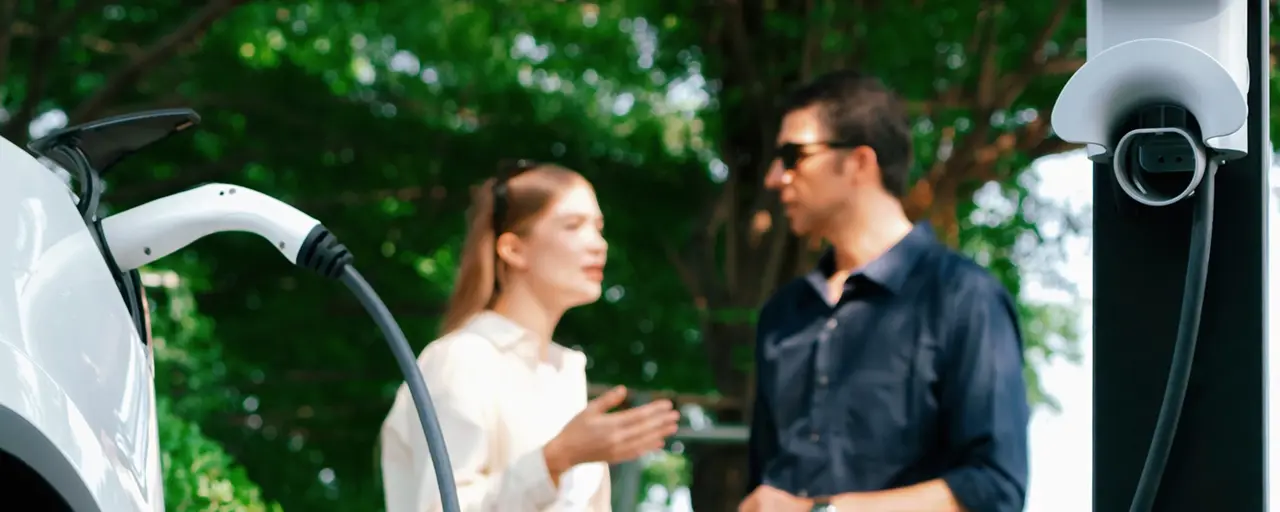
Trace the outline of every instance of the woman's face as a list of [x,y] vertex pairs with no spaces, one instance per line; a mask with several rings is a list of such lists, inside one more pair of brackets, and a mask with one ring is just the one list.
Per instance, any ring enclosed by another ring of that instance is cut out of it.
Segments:
[[603,272],[607,256],[607,243],[602,236],[603,218],[593,189],[585,183],[579,183],[563,192],[510,248],[510,252],[504,255],[514,274],[509,277],[521,279],[537,294],[568,308],[591,303],[599,299],[602,292]]

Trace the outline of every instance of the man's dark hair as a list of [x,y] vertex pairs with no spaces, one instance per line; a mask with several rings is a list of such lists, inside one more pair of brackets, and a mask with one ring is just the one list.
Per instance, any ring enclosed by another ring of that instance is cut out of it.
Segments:
[[905,196],[912,160],[913,150],[911,125],[903,103],[876,77],[855,70],[845,70],[825,74],[798,88],[783,99],[782,115],[815,106],[820,117],[835,141],[871,147],[876,154],[881,171],[883,185],[888,192],[899,198]]

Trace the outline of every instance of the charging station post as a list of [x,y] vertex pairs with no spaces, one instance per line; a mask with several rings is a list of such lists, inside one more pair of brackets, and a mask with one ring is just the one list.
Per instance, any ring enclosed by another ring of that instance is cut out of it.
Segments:
[[[1172,447],[1152,509],[1164,512],[1220,510],[1266,511],[1266,364],[1267,238],[1269,143],[1269,0],[1233,0],[1248,2],[1247,47],[1249,74],[1247,97],[1247,155],[1224,163],[1217,169],[1209,269],[1191,375]],[[1148,453],[1170,371],[1191,246],[1192,200],[1164,207],[1143,206],[1122,191],[1111,163],[1094,163],[1093,487],[1095,512],[1122,512],[1130,509]]]

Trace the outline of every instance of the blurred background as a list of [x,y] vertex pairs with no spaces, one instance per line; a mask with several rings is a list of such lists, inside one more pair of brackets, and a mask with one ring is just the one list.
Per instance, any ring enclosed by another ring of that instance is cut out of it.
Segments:
[[[789,236],[783,218],[761,186],[781,92],[824,71],[853,66],[876,73],[907,98],[916,121],[916,181],[907,202],[913,218],[932,221],[940,237],[992,269],[1018,298],[1027,341],[1027,376],[1036,405],[1030,511],[1086,510],[1089,505],[1089,399],[1088,346],[1090,176],[1084,155],[1050,134],[1048,117],[1057,93],[1084,58],[1084,1],[764,0],[457,1],[219,0],[210,1],[0,0],[0,135],[20,145],[53,129],[119,113],[179,106],[197,109],[202,125],[132,158],[108,175],[107,208],[115,212],[210,180],[244,185],[285,200],[322,220],[355,252],[358,265],[392,309],[418,350],[433,338],[454,275],[469,187],[489,176],[502,156],[552,160],[584,173],[598,188],[611,244],[604,301],[570,312],[558,333],[559,342],[585,350],[596,388],[625,383],[639,398],[673,397],[685,412],[684,428],[668,450],[614,470],[615,510],[733,511],[744,490],[744,404],[748,400],[755,309],[772,289],[813,264],[815,244]],[[174,511],[273,510],[375,511],[383,508],[374,440],[401,377],[377,330],[356,301],[337,284],[298,271],[254,235],[211,236],[147,268],[144,278],[152,306],[168,510]]]

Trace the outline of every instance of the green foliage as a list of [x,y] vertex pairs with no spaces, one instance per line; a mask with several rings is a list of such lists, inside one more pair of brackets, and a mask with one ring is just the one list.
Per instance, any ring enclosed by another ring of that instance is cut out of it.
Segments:
[[[1039,201],[1030,192],[1032,175],[1026,174],[1017,180],[986,188],[991,205],[984,206],[975,200],[961,207],[961,250],[971,255],[1001,280],[1015,297],[1023,296],[1023,281],[1029,278],[1037,279],[1044,287],[1057,290],[1071,296],[1078,295],[1076,286],[1057,272],[1055,264],[1065,262],[1061,239],[1079,231],[1068,226],[1052,236],[1046,235],[1041,228],[1047,221],[1070,223],[1074,221],[1069,215]],[[1018,313],[1024,340],[1024,352],[1027,362],[1024,372],[1031,401],[1057,411],[1059,407],[1057,401],[1044,390],[1036,370],[1057,356],[1078,364],[1083,356],[1078,345],[1079,310],[1076,303],[1038,303],[1027,300],[1018,300]]]
[[673,489],[690,484],[690,473],[687,459],[677,454],[666,452],[658,452],[653,459],[648,461],[643,470],[641,489],[646,489],[653,484],[667,489]]
[[159,393],[157,400],[157,424],[167,510],[181,512],[281,512],[279,504],[264,500],[261,490],[248,477],[244,468],[215,441],[203,432],[197,423],[215,411],[228,407],[229,401],[219,393],[222,359],[211,335],[210,323],[196,311],[191,286],[172,271],[144,272],[143,282],[152,285],[147,301],[157,306],[152,314],[153,337],[152,342]]
[[166,509],[175,512],[280,512],[284,510],[277,504],[264,501],[259,488],[248,478],[244,469],[214,441],[203,434],[198,426],[175,415],[166,396],[158,399],[158,428],[163,464]]
[[[557,335],[588,353],[592,381],[692,392],[721,391],[708,368],[727,364],[735,375],[745,374],[746,338],[723,342],[704,322],[750,323],[755,293],[729,293],[728,282],[762,281],[749,265],[726,265],[730,235],[718,232],[697,256],[716,263],[706,270],[734,302],[703,305],[679,271],[677,253],[709,228],[706,213],[727,190],[736,215],[752,215],[760,177],[750,160],[771,145],[767,112],[778,93],[802,75],[853,63],[882,75],[917,109],[918,175],[941,160],[943,132],[970,134],[987,125],[981,143],[1029,129],[1031,112],[1045,112],[1063,76],[1036,77],[1009,103],[991,111],[974,102],[984,60],[968,42],[980,39],[985,2],[965,1],[919,9],[909,2],[809,2],[820,7],[804,16],[800,2],[689,2],[622,0],[615,2],[261,0],[241,3],[204,29],[178,34],[200,10],[173,0],[128,4],[19,1],[0,98],[7,114],[4,136],[22,142],[32,119],[47,129],[65,112],[77,120],[157,107],[191,106],[203,116],[201,126],[131,157],[108,174],[107,209],[114,212],[207,181],[242,184],[282,199],[321,219],[356,254],[356,263],[386,301],[417,349],[432,339],[454,274],[469,187],[488,176],[499,156],[555,160],[591,178],[605,211],[611,245],[605,301],[569,313]],[[155,263],[151,274],[158,394],[165,397],[164,433],[174,500],[202,497],[194,468],[250,497],[252,487],[230,460],[240,461],[267,498],[294,510],[378,511],[382,497],[368,457],[400,375],[367,315],[342,286],[290,267],[271,245],[250,235],[218,235]],[[1033,152],[1018,150],[1000,157],[991,179],[966,180],[957,207],[960,249],[979,258],[1019,297],[1026,278],[1052,264],[1056,240],[1037,231],[1047,214],[1023,182]],[[1052,404],[1036,381],[1036,365],[1055,357],[1078,358],[1071,309],[1019,301],[1027,335],[1028,374],[1036,397]],[[1005,7],[996,16],[995,74],[1013,84],[1054,2]],[[1078,2],[1045,51],[1049,58],[1076,54],[1084,16]],[[750,42],[742,60],[722,39],[733,30],[732,6],[744,7]],[[1013,213],[991,215],[969,198],[987,180]],[[671,459],[650,468],[646,482],[686,481],[690,470]],[[61,30],[41,38],[42,26]]]

